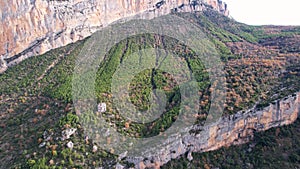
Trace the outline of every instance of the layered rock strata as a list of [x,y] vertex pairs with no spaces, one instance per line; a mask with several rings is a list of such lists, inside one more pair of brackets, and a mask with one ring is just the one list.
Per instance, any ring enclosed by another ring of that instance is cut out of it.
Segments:
[[192,133],[184,136],[176,135],[171,136],[168,140],[165,140],[166,145],[158,152],[152,154],[144,151],[144,157],[127,157],[128,161],[135,164],[136,168],[142,169],[145,168],[157,168],[162,165],[165,164],[172,159],[177,158],[182,155],[186,154],[189,160],[193,159],[191,152],[205,152],[215,150],[225,146],[236,145],[248,142],[253,136],[255,132],[264,131],[274,127],[291,124],[296,120],[300,111],[300,92],[282,99],[274,102],[269,105],[269,106],[259,110],[255,108],[249,110],[245,113],[240,112],[234,115],[220,118],[219,120],[206,126],[195,126],[191,129],[195,131],[201,131],[198,133]]
[[0,73],[5,71],[7,67],[17,63],[31,56],[42,54],[52,49],[60,47],[77,41],[86,38],[96,31],[120,19],[142,14],[141,16],[148,18],[168,14],[171,10],[187,12],[196,11],[200,11],[208,7],[213,8],[228,16],[228,12],[226,4],[219,0],[119,0],[115,1],[103,0],[9,0],[0,0]]

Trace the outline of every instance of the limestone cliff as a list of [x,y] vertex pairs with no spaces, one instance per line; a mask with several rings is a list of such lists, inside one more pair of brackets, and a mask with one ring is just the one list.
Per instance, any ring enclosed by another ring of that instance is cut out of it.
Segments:
[[143,14],[149,18],[170,13],[172,9],[179,11],[200,11],[209,6],[228,16],[227,6],[221,0],[118,0],[114,1],[102,0],[10,0],[0,0],[0,73],[6,70],[8,66],[15,64],[31,56],[42,54],[52,49],[72,43],[87,37],[96,31],[109,24],[122,18],[131,17],[138,14]]
[[162,165],[165,164],[172,159],[176,158],[188,152],[188,159],[192,160],[191,152],[203,152],[215,150],[225,146],[240,144],[247,142],[253,137],[254,132],[267,130],[273,127],[276,127],[293,123],[297,118],[300,111],[300,91],[297,94],[291,95],[281,100],[276,101],[261,110],[253,109],[249,110],[245,113],[240,112],[230,116],[221,118],[217,121],[204,127],[202,126],[195,126],[191,129],[202,132],[198,133],[193,133],[183,136],[174,135],[167,140],[165,140],[166,144],[161,150],[155,154],[152,154],[145,152],[143,157],[128,157],[127,160],[135,164],[137,169],[138,168],[142,169],[147,167],[152,168],[157,168]]

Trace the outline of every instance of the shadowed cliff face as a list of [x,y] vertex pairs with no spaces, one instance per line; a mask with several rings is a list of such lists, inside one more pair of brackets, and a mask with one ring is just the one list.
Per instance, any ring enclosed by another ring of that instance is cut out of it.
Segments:
[[157,0],[135,0],[131,1],[125,0],[112,1],[96,0],[67,0],[63,1],[47,0],[14,0],[10,1],[4,0],[0,0],[0,59],[0,73],[6,70],[8,66],[15,64],[31,56],[42,54],[52,49],[72,43],[85,38],[101,28],[109,24],[122,18],[132,17],[139,14],[143,18],[151,18],[170,13],[172,9],[183,12],[200,11],[206,8],[202,3],[208,4],[213,8],[228,16],[227,5],[217,0],[200,0],[196,1],[182,0],[169,0],[165,1]]
[[193,131],[199,131],[199,133],[194,133],[184,136],[174,135],[172,139],[166,140],[164,144],[167,144],[161,150],[155,154],[148,154],[145,151],[146,160],[141,157],[128,158],[128,161],[135,164],[136,168],[143,169],[149,167],[159,168],[159,166],[165,164],[172,159],[174,159],[184,154],[188,153],[188,159],[192,160],[191,152],[205,152],[215,150],[225,146],[242,144],[250,141],[256,131],[264,131],[274,127],[291,124],[297,119],[300,109],[300,94],[299,92],[294,95],[289,96],[281,100],[276,101],[261,110],[251,109],[244,114],[240,113],[226,117],[223,117],[217,121],[204,127],[202,126],[194,126]]

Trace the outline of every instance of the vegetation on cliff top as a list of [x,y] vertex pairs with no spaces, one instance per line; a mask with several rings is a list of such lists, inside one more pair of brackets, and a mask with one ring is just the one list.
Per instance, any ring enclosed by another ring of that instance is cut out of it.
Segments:
[[[9,69],[0,76],[0,130],[2,134],[0,138],[0,167],[33,168],[85,168],[102,166],[107,169],[118,162],[127,165],[123,160],[119,161],[113,153],[102,150],[95,150],[93,140],[84,135],[83,129],[75,112],[72,101],[72,75],[76,58],[86,41],[82,41],[49,52],[41,56],[32,57]],[[300,90],[300,54],[299,43],[300,27],[251,26],[236,22],[209,10],[202,13],[192,14],[177,14],[196,24],[203,30],[219,52],[221,60],[225,63],[226,85],[227,94],[224,115],[232,114],[254,106],[258,108],[266,106],[273,101]],[[120,133],[134,137],[147,137],[161,133],[175,121],[179,112],[180,94],[176,81],[169,74],[158,69],[148,69],[137,74],[133,79],[130,85],[130,101],[141,110],[147,110],[149,106],[149,97],[151,89],[159,89],[165,92],[167,97],[167,110],[154,122],[143,124],[131,122],[122,117],[112,104],[111,79],[119,64],[137,50],[155,47],[172,51],[180,56],[189,66],[194,75],[199,87],[199,102],[198,123],[206,119],[210,105],[210,93],[214,90],[211,86],[207,72],[202,62],[188,47],[169,37],[151,34],[144,34],[121,41],[108,52],[105,61],[98,70],[95,89],[98,102],[107,102],[107,111],[101,115],[114,126]],[[299,121],[292,126],[275,129],[257,135],[254,140],[257,146],[247,153],[246,149],[250,144],[237,147],[225,148],[215,152],[200,154],[195,154],[194,162],[189,162],[185,159],[176,160],[169,163],[165,168],[196,167],[210,168],[214,167],[229,168],[235,166],[242,168],[250,163],[248,168],[255,167],[265,167],[270,165],[270,159],[278,160],[287,159],[295,163],[287,166],[299,166],[299,150],[291,150],[298,142],[290,141],[290,145],[280,143],[298,136],[289,134],[296,132]],[[68,140],[60,140],[61,131],[76,127],[76,133]],[[287,156],[275,156],[271,158],[265,152],[279,153],[287,151]],[[70,140],[74,144],[71,150],[66,145]],[[49,135],[51,139],[44,138],[45,130]],[[225,154],[230,160],[223,159]],[[275,137],[270,133],[276,132]],[[45,142],[44,146],[38,147]]]

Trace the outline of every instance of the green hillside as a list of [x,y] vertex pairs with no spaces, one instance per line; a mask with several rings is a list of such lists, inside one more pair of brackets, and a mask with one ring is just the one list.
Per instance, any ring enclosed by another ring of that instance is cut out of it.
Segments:
[[[84,129],[81,125],[72,102],[72,78],[76,59],[87,40],[83,40],[26,60],[8,69],[5,73],[0,75],[0,146],[0,168],[92,168],[99,167],[108,168],[118,162],[128,165],[124,160],[118,161],[116,156],[111,152],[100,150],[93,152],[93,140],[84,136]],[[226,102],[223,116],[229,115],[256,106],[260,108],[267,106],[273,101],[294,93],[300,90],[300,28],[289,26],[251,26],[236,22],[213,11],[208,10],[202,13],[181,13],[177,15],[197,25],[215,46],[225,67],[226,81]],[[101,114],[106,121],[111,123],[122,134],[133,137],[148,137],[159,134],[168,129],[177,118],[181,101],[179,87],[176,81],[170,74],[159,69],[148,69],[136,74],[130,84],[129,99],[141,112],[149,109],[150,92],[155,89],[162,91],[166,94],[166,109],[158,120],[143,124],[126,120],[113,105],[111,86],[112,78],[118,67],[122,63],[135,52],[142,49],[155,48],[171,51],[185,61],[197,82],[199,89],[199,107],[197,123],[201,123],[207,118],[210,105],[210,93],[215,90],[210,83],[208,73],[200,58],[189,47],[170,37],[154,34],[144,34],[127,38],[116,45],[106,54],[105,59],[98,68],[95,88],[97,101],[107,103],[107,111]],[[299,168],[300,150],[298,140],[299,119],[295,124],[256,134],[252,143],[200,154],[195,153],[193,162],[189,162],[184,157],[170,162],[163,168]],[[61,132],[71,127],[77,129],[77,133],[68,140],[55,139],[61,136]],[[42,134],[46,132],[51,137],[43,147],[39,147],[45,140]],[[66,145],[70,140],[75,144],[71,151]],[[256,147],[249,149],[249,145],[256,143]],[[87,118],[89,122],[93,123],[93,118]],[[178,68],[175,64],[174,69]]]

